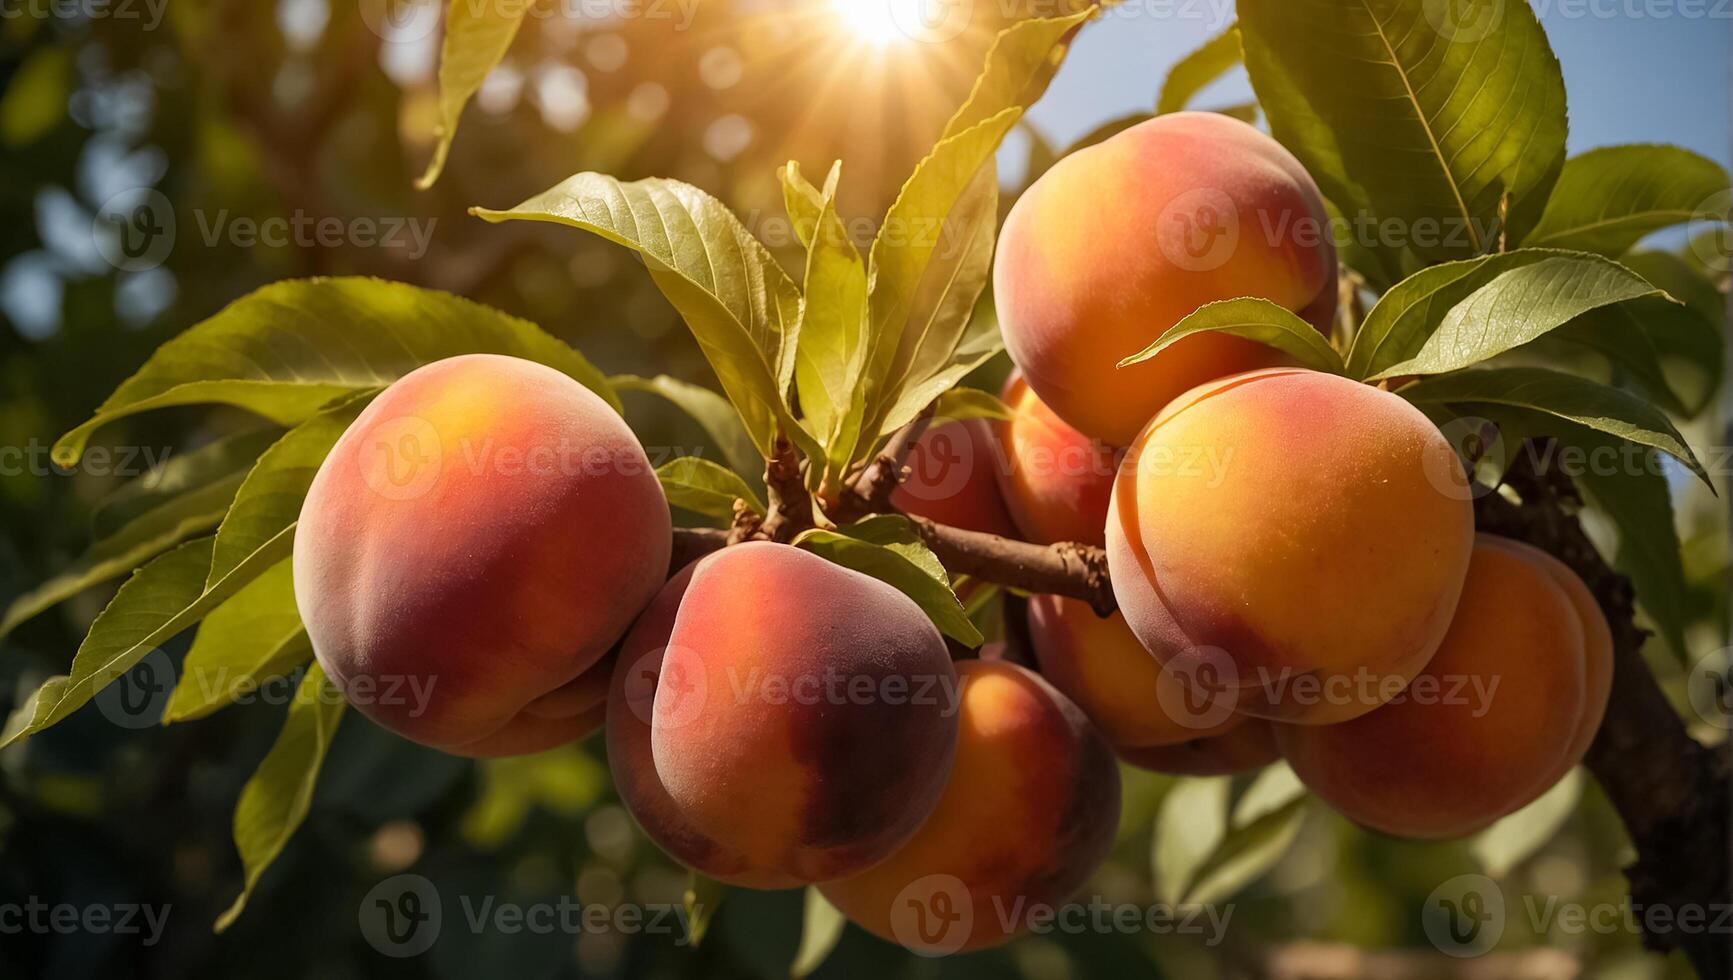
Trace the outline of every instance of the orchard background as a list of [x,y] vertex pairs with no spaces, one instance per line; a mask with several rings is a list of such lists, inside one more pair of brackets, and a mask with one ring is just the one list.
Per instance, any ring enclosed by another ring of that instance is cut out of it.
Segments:
[[[947,128],[1010,112],[997,163],[999,215],[1060,155],[1145,115],[1191,106],[1256,119],[1298,154],[1339,209],[1384,220],[1341,253],[1366,288],[1344,298],[1355,313],[1421,265],[1526,245],[1520,234],[1408,249],[1442,186],[1478,188],[1460,206],[1492,227],[1534,228],[1549,186],[1592,227],[1545,243],[1617,259],[1682,301],[1583,297],[1615,329],[1522,306],[1467,353],[1497,369],[1555,369],[1594,385],[1512,406],[1511,374],[1437,399],[1458,415],[1501,418],[1508,450],[1532,432],[1578,448],[1633,443],[1643,450],[1577,486],[1484,453],[1476,474],[1517,491],[1477,500],[1479,526],[1539,543],[1572,565],[1607,607],[1619,649],[1613,710],[1587,767],[1524,812],[1467,841],[1413,844],[1366,833],[1275,779],[1194,780],[1123,769],[1123,815],[1112,855],[1081,893],[1114,910],[1206,906],[1215,913],[1063,928],[975,956],[928,961],[870,937],[800,892],[723,891],[692,879],[641,836],[614,794],[600,737],[538,755],[475,763],[409,744],[351,712],[294,772],[254,775],[282,729],[296,681],[276,683],[195,723],[157,726],[198,615],[147,606],[133,671],[56,724],[0,750],[0,976],[1030,976],[1727,976],[1729,938],[1712,927],[1729,898],[1726,768],[1718,757],[1726,723],[1728,415],[1721,395],[1727,277],[1728,50],[1733,15],[1713,4],[1522,5],[1513,0],[1244,3],[1242,33],[1228,4],[1126,3],[1087,19],[1048,3],[881,4],[873,0],[520,5],[456,2],[446,27],[437,3],[92,2],[7,4],[0,26],[0,150],[6,211],[0,359],[0,595],[6,598],[0,689],[14,709],[61,673],[126,575],[180,540],[208,537],[251,463],[297,418],[285,409],[271,423],[232,405],[178,404],[105,421],[82,458],[50,452],[166,342],[269,284],[315,276],[373,277],[409,285],[279,286],[225,321],[234,329],[293,328],[295,309],[327,325],[284,370],[304,383],[350,351],[364,363],[387,345],[354,323],[418,330],[444,356],[513,321],[408,288],[451,292],[537,325],[581,351],[657,463],[700,455],[785,502],[801,482],[764,486],[754,436],[714,393],[751,387],[708,358],[728,319],[602,237],[530,222],[483,223],[469,208],[509,209],[578,173],[677,180],[714,196],[798,283],[806,259],[778,177],[791,159],[815,185],[842,160],[833,207],[864,253],[873,236],[950,213],[957,190],[882,219]],[[996,546],[927,530],[924,540],[953,572],[1106,602],[1100,568],[1080,553]],[[673,474],[684,548],[720,545],[735,488],[714,472]],[[282,853],[239,857],[231,822],[244,786],[264,777],[295,800],[263,820]],[[1521,130],[1534,135],[1469,174],[1400,168],[1437,131],[1463,152]],[[1438,907],[1500,896],[1490,952],[1439,929]],[[969,391],[997,392],[1010,363],[979,348],[944,359]],[[608,914],[577,929],[521,927],[507,910],[565,912],[573,904]],[[1420,31],[1375,57],[1362,44],[1366,17]],[[1644,928],[1643,908],[1702,908],[1706,928]],[[379,911],[425,912],[429,890],[444,910],[437,929],[400,931]],[[986,637],[1001,638],[996,593],[966,609]],[[1680,144],[1622,151],[1559,174],[1555,166],[1602,145]],[[957,323],[976,339],[996,335],[986,301]],[[1379,101],[1390,72],[1434,82]],[[183,362],[174,381],[229,381]],[[963,395],[950,408],[992,412],[991,398]]]

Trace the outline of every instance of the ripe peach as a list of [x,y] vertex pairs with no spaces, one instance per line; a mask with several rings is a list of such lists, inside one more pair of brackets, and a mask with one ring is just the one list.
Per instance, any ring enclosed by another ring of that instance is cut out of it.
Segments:
[[1266,369],[1199,386],[1165,408],[1132,444],[1117,476],[1107,531],[1107,550],[1114,592],[1129,625],[1148,650],[1174,670],[1216,672],[1241,712],[1282,721],[1325,724],[1363,714],[1392,697],[1429,660],[1448,628],[1473,547],[1473,513],[1452,449],[1430,420],[1398,396],[1341,377],[1299,369]]
[[683,864],[721,881],[745,887],[766,888],[796,887],[803,882],[785,873],[754,867],[744,854],[725,847],[693,825],[663,786],[655,768],[652,745],[652,719],[663,660],[682,603],[698,563],[692,563],[675,575],[646,609],[623,642],[607,695],[606,740],[609,766],[618,794],[646,834],[664,851]]
[[473,355],[438,361],[411,372],[378,396],[339,439],[315,477],[300,512],[292,558],[297,603],[320,664],[363,714],[412,740],[467,756],[535,751],[573,740],[595,723],[594,701],[565,690],[603,657],[655,593],[666,573],[672,540],[668,505],[637,437],[601,398],[553,368],[507,356]]
[[1113,449],[1082,434],[1062,420],[1035,395],[1019,372],[1012,373],[1000,396],[1013,412],[1012,419],[993,423],[1006,463],[997,469],[999,488],[1012,517],[1025,539],[1039,544],[1074,541],[1099,547],[1103,544],[1106,515],[1118,461]]
[[1020,536],[1001,495],[995,474],[1001,463],[992,430],[983,419],[970,419],[929,425],[907,454],[908,477],[892,492],[890,503],[903,512],[921,516],[942,524],[1016,539]]
[[1115,367],[1200,306],[1216,301],[1254,295],[1278,303],[1327,332],[1337,303],[1337,260],[1322,195],[1300,163],[1277,142],[1247,124],[1217,113],[1184,112],[1159,116],[1065,157],[1028,188],[1009,213],[999,239],[994,275],[996,307],[1008,350],[1038,396],[1073,427],[1113,445],[1124,447],[1164,404],[1197,384],[1242,371],[1288,362],[1270,347],[1216,333],[1191,336],[1149,360],[1121,370]]
[[1611,695],[1613,670],[1613,643],[1610,629],[1604,613],[1585,583],[1559,559],[1527,543],[1482,533],[1478,538],[1480,544],[1506,547],[1536,562],[1563,588],[1580,618],[1585,640],[1585,710],[1554,779],[1547,780],[1548,786],[1582,761],[1600,728]]
[[1079,709],[1038,675],[1008,662],[962,661],[961,734],[954,767],[937,808],[912,840],[882,862],[854,876],[820,885],[822,893],[851,919],[873,933],[923,953],[942,953],[978,949],[1004,942],[1027,926],[1029,917],[1068,899],[1086,880],[1110,850],[1119,816],[1119,777],[1110,749]]
[[[678,606],[664,650],[649,721],[654,774],[679,816],[727,855],[739,855],[743,878],[761,883],[809,883],[850,875],[889,855],[915,832],[940,797],[954,754],[957,736],[956,676],[943,638],[914,601],[882,582],[787,545],[753,542],[728,548],[698,562]],[[656,814],[639,811],[648,826]]]
[[1280,758],[1272,723],[1259,719],[1246,719],[1245,723],[1217,736],[1192,740],[1181,744],[1118,749],[1119,757],[1130,765],[1155,772],[1197,776],[1231,775],[1261,768]]
[[1277,742],[1303,783],[1347,817],[1369,828],[1404,837],[1443,838],[1468,834],[1529,803],[1559,778],[1585,715],[1587,654],[1581,615],[1552,571],[1529,555],[1483,536],[1475,549],[1457,612],[1441,648],[1401,697],[1360,718],[1330,726],[1277,726]]
[[1184,676],[1167,670],[1141,644],[1118,612],[1103,620],[1085,602],[1039,593],[1027,602],[1030,642],[1043,676],[1081,707],[1116,748],[1139,746],[1166,746],[1221,734],[1243,723],[1247,717],[1186,690]]

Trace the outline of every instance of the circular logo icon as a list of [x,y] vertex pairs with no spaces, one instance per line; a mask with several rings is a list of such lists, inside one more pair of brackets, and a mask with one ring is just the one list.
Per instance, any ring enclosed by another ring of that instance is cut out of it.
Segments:
[[968,428],[969,422],[953,422],[937,425],[929,429],[908,452],[905,463],[909,470],[907,477],[899,486],[901,492],[921,501],[937,501],[950,499],[960,493],[978,467],[990,465],[990,460],[978,458],[978,447],[985,443],[973,438]]
[[[360,0],[360,12],[363,22],[376,36],[390,43],[410,43],[424,40],[433,34],[440,22],[440,4],[431,0]],[[509,3],[512,0],[488,0],[488,2]]]
[[1687,226],[1688,246],[1696,258],[1708,269],[1717,274],[1726,274],[1733,266],[1733,200],[1733,192],[1721,191],[1705,201],[1694,210],[1693,216]]
[[1688,698],[1695,712],[1703,722],[1724,730],[1733,730],[1733,646],[1714,651],[1696,660],[1687,681]]
[[1497,943],[1505,928],[1505,901],[1501,890],[1495,882],[1484,875],[1468,874],[1455,877],[1443,883],[1428,896],[1422,912],[1422,928],[1435,947],[1447,955],[1462,958],[1478,956],[1490,951]]
[[961,949],[971,935],[975,913],[969,889],[959,878],[948,874],[931,874],[915,880],[901,890],[893,901],[890,918],[893,936],[906,949],[921,956],[936,957],[952,954]]
[[368,486],[375,492],[388,499],[401,501],[418,498],[433,488],[443,468],[442,442],[434,426],[419,416],[405,415],[375,425],[363,434],[357,447],[357,463]]
[[363,899],[359,911],[359,922],[363,936],[376,951],[393,958],[407,958],[425,953],[436,941],[441,928],[442,910],[439,893],[431,881],[422,875],[406,873],[384,880],[372,888]]
[[1443,495],[1453,500],[1469,500],[1491,493],[1496,484],[1496,472],[1505,459],[1506,447],[1499,425],[1487,419],[1465,416],[1450,420],[1439,428],[1449,448],[1433,445],[1423,450],[1422,465],[1428,482]]
[[1455,43],[1474,43],[1487,39],[1500,24],[1504,14],[1504,0],[1423,0],[1422,7],[1424,16],[1435,31],[1446,40]]
[[1163,664],[1161,677],[1157,689],[1157,699],[1163,711],[1173,720],[1184,727],[1200,730],[1217,728],[1229,720],[1238,702],[1238,669],[1225,650],[1215,647],[1194,647],[1170,658]]
[[964,33],[971,24],[973,13],[973,0],[892,0],[889,4],[890,15],[897,30],[906,37],[916,42],[934,44],[950,41]]
[[1192,272],[1208,272],[1222,268],[1230,262],[1236,252],[1241,233],[1241,223],[1237,206],[1231,197],[1217,187],[1199,187],[1177,195],[1162,210],[1157,218],[1157,240],[1164,255],[1175,267]]
[[653,722],[664,729],[680,728],[694,721],[702,711],[708,692],[708,679],[700,654],[688,647],[671,645],[645,654],[632,665],[625,682],[626,697],[635,715],[646,724]]
[[94,698],[102,715],[113,724],[128,729],[144,729],[158,724],[176,683],[176,673],[169,656],[160,649],[153,649],[129,670],[122,672],[108,672],[106,684],[101,673],[96,676],[100,688]]
[[135,188],[110,196],[96,211],[92,224],[92,239],[99,253],[112,267],[123,271],[140,272],[160,267],[171,252],[176,240],[175,212],[167,197],[153,188]]

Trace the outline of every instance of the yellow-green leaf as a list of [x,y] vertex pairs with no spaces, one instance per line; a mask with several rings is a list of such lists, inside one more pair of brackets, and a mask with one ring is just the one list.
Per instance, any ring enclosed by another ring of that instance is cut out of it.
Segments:
[[439,117],[434,154],[427,169],[415,184],[419,190],[431,187],[443,170],[465,105],[480,88],[487,76],[503,59],[534,0],[451,0],[446,15],[438,75],[439,94],[438,99]]

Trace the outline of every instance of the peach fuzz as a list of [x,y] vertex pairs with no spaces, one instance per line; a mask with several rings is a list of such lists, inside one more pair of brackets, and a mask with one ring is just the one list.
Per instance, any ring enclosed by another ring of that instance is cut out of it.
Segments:
[[975,660],[958,664],[961,683],[960,737],[954,767],[940,803],[913,839],[885,860],[852,877],[822,884],[819,889],[835,906],[868,931],[919,952],[935,954],[979,949],[1005,942],[1027,927],[1029,911],[1059,905],[1081,887],[1110,850],[1119,818],[1119,776],[1110,749],[1080,710],[1039,676],[1011,663]]
[[1425,415],[1395,395],[1345,378],[1301,369],[1266,369],[1199,386],[1164,409],[1132,444],[1116,479],[1107,531],[1107,553],[1115,596],[1134,634],[1159,660],[1180,671],[1209,670],[1238,711],[1275,720],[1317,724],[1341,721],[1369,711],[1398,692],[1434,653],[1448,628],[1473,548],[1473,513],[1455,454]]
[[1195,739],[1182,744],[1118,749],[1119,757],[1128,764],[1146,770],[1169,774],[1199,776],[1233,775],[1264,767],[1280,758],[1272,723],[1259,719],[1246,719],[1245,723],[1217,736]]
[[1012,418],[992,423],[1000,444],[1004,449],[1005,464],[996,470],[1000,490],[1012,518],[1025,540],[1046,544],[1070,540],[1099,547],[1104,543],[1104,526],[1118,459],[1114,449],[1082,434],[1061,419],[1035,395],[1018,371],[1011,374],[1000,395],[1012,413]]
[[891,586],[788,545],[754,542],[726,548],[698,562],[680,600],[665,647],[649,723],[653,772],[682,819],[726,852],[739,855],[748,874],[761,880],[809,884],[855,873],[889,855],[915,832],[939,799],[957,745],[956,676],[944,640],[918,605]]
[[1584,716],[1587,697],[1585,639],[1579,612],[1553,573],[1529,556],[1483,537],[1476,549],[1455,618],[1440,650],[1402,697],[1362,717],[1331,727],[1277,725],[1277,743],[1299,777],[1312,791],[1354,822],[1394,836],[1447,839],[1475,832],[1532,801],[1556,781]]
[[1225,375],[1289,362],[1272,348],[1218,333],[1196,335],[1175,344],[1151,360],[1119,370],[1118,361],[1139,351],[1184,317],[1210,302],[1250,296],[1268,299],[1298,313],[1327,334],[1337,304],[1337,260],[1321,193],[1299,162],[1280,144],[1250,125],[1217,113],[1183,112],[1158,116],[1066,157],[1035,181],[1010,210],[999,239],[994,274],[996,308],[1008,350],[1036,394],[1073,427],[1115,446],[1127,446],[1146,422],[1171,399],[1199,384]]
[[469,355],[434,362],[407,374],[374,399],[343,434],[321,466],[302,505],[294,544],[293,569],[297,603],[320,664],[366,716],[409,739],[458,754],[483,756],[538,751],[578,738],[595,724],[595,699],[560,692],[603,658],[662,584],[672,546],[669,508],[642,447],[627,425],[600,397],[555,369],[509,356]]
[[906,455],[907,477],[891,494],[890,503],[898,510],[950,526],[1016,539],[1020,535],[1001,495],[995,473],[1001,466],[1000,453],[992,430],[983,419],[969,419],[934,423],[924,430]]
[[1247,720],[1244,716],[1205,702],[1192,705],[1182,676],[1166,670],[1139,642],[1118,612],[1103,620],[1085,602],[1040,593],[1028,599],[1029,638],[1042,675],[1084,711],[1116,748],[1173,745],[1226,732]]

